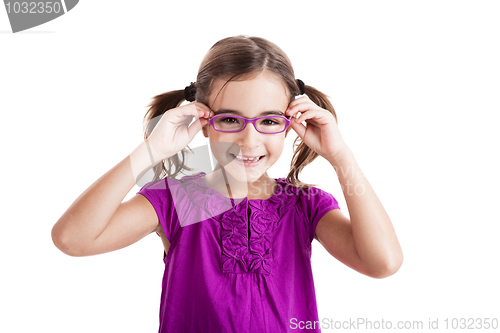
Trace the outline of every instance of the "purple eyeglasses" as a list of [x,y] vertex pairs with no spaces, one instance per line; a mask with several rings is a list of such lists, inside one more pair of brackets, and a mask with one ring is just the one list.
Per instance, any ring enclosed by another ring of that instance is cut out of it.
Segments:
[[277,115],[272,115],[250,119],[238,116],[220,115],[216,115],[209,120],[210,125],[217,131],[227,133],[241,132],[248,123],[252,123],[254,127],[259,133],[268,134],[275,134],[283,132],[290,124],[289,118]]

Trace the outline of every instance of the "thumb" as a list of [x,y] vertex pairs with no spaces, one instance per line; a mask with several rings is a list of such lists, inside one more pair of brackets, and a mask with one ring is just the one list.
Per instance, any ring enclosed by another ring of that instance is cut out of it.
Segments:
[[199,118],[193,122],[188,128],[188,132],[189,140],[191,141],[195,136],[202,128],[204,126],[208,123],[208,120],[204,118]]
[[301,123],[299,123],[295,117],[292,117],[291,121],[290,122],[290,126],[292,126],[293,130],[303,139],[304,136],[306,131],[306,127]]

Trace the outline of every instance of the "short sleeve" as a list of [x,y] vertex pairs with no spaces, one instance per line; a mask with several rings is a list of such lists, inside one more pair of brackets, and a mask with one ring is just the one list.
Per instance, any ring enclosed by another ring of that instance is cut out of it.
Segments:
[[178,223],[175,223],[176,220],[175,209],[173,209],[173,200],[170,191],[168,187],[168,183],[166,179],[160,179],[160,180],[147,183],[136,193],[143,195],[152,205],[156,212],[161,225],[162,225],[165,235],[171,244],[172,238],[176,233],[178,228],[177,227]]
[[311,187],[308,191],[303,192],[301,195],[302,206],[304,207],[306,216],[308,220],[309,224],[309,239],[311,243],[315,236],[315,231],[318,223],[325,214],[330,211],[336,209],[340,209],[337,200],[331,194],[320,189],[315,187]]

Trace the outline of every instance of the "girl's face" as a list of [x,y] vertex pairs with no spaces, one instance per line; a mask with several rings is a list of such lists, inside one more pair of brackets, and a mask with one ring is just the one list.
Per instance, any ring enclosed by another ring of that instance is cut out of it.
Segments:
[[[230,133],[218,132],[208,123],[203,129],[204,136],[209,138],[213,154],[221,166],[236,180],[252,183],[260,179],[263,175],[267,176],[267,171],[278,159],[282,152],[286,135],[291,126],[284,132],[276,134],[267,134],[259,133],[252,124],[248,123],[241,132]],[[283,115],[289,104],[289,94],[284,83],[272,74],[263,72],[254,78],[243,81],[231,81],[224,86],[227,80],[215,80],[207,105],[214,111],[216,115],[223,114],[230,116],[239,116],[251,119],[277,112]],[[249,165],[238,161],[234,156],[247,157],[257,157],[264,156],[254,165]]]

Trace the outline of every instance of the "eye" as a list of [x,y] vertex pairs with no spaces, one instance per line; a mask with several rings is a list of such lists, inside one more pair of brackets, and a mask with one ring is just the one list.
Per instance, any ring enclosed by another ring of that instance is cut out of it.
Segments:
[[277,119],[265,118],[267,119],[263,119],[262,124],[265,125],[275,125],[279,124],[278,120]]
[[229,117],[221,117],[220,121],[222,122],[229,123],[233,123],[238,122],[238,119],[237,118]]

